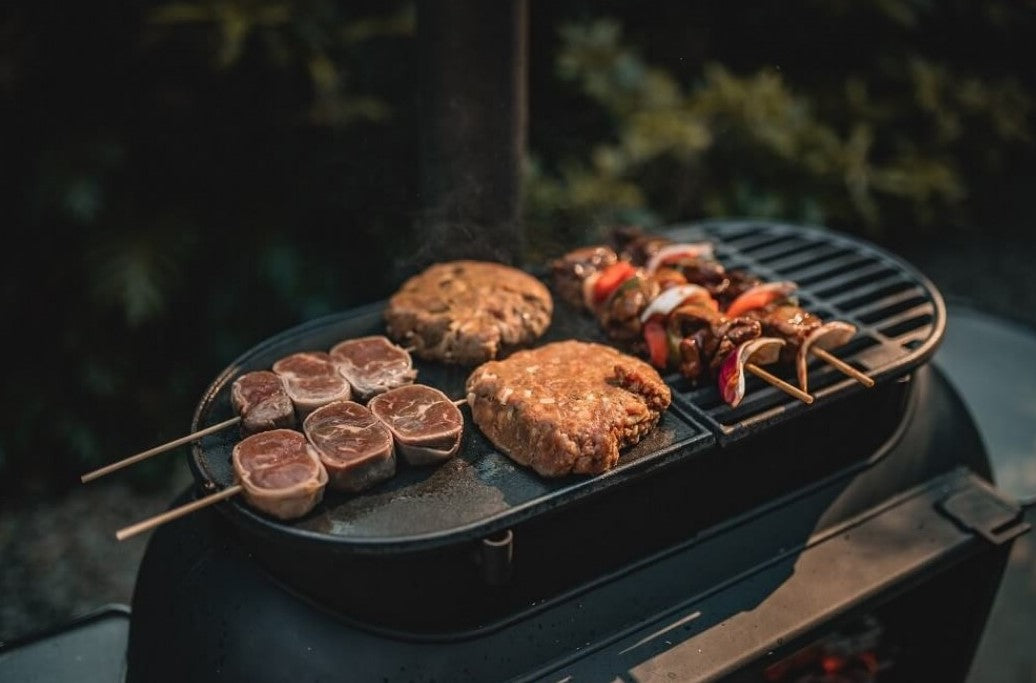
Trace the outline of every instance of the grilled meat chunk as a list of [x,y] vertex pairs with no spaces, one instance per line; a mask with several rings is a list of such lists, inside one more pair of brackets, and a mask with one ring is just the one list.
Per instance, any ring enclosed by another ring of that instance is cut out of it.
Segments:
[[553,302],[549,291],[544,284],[524,271],[499,263],[467,260],[458,260],[434,265],[407,280],[389,300],[385,313],[388,335],[403,346],[412,346],[419,357],[464,365],[474,365],[496,357],[504,350],[529,344],[539,338],[549,325],[553,311]]
[[303,424],[305,434],[313,445],[328,473],[330,486],[335,489],[348,492],[360,492],[394,476],[396,471],[396,460],[392,435],[386,426],[372,414],[367,407],[352,401],[337,401],[319,408],[308,415]]
[[328,480],[328,475],[315,450],[307,441],[305,435],[293,429],[274,429],[246,437],[235,445],[232,452],[232,462],[237,480],[242,485],[244,498],[253,507],[276,518],[286,520],[298,518],[310,512],[321,500]]
[[[682,256],[674,259],[666,259],[664,264],[666,268],[679,271],[687,282],[704,286],[720,304],[723,309],[741,293],[762,282],[761,279],[743,270],[728,270],[718,261],[711,257],[697,256]],[[632,226],[624,226],[613,230],[612,240],[619,252],[621,258],[631,261],[635,265],[642,266],[648,263],[655,254],[673,243],[669,239],[643,232],[640,228]]]
[[281,379],[275,372],[263,370],[246,373],[234,380],[231,389],[231,400],[234,410],[241,418],[241,432],[243,436],[278,428],[293,428],[296,423],[294,407]]
[[551,262],[550,266],[553,284],[556,292],[565,301],[578,308],[584,308],[583,284],[587,277],[617,262],[619,257],[611,248],[604,246],[588,246],[571,251]]
[[729,353],[743,342],[762,336],[762,326],[758,321],[747,317],[728,318],[706,306],[698,304],[680,306],[670,314],[668,334],[674,339],[680,339],[678,347],[680,356],[679,369],[682,375],[692,380],[714,377]]
[[819,317],[795,305],[787,304],[781,304],[747,312],[746,317],[758,320],[762,327],[763,335],[784,339],[786,344],[781,351],[781,362],[790,362],[795,359],[799,349],[810,334],[824,323]]
[[638,226],[619,226],[612,231],[611,239],[621,259],[629,261],[637,266],[645,266],[653,255],[672,242],[668,238],[644,233]]
[[653,278],[634,276],[623,283],[597,311],[598,322],[609,338],[619,342],[629,342],[639,340],[642,332],[641,314],[660,291],[659,283]]
[[463,428],[463,417],[460,411],[443,392],[430,386],[415,384],[397,388],[379,395],[372,399],[369,405],[371,412],[391,431],[401,455],[412,465],[421,465],[441,462],[455,455],[460,447]]
[[406,350],[394,344],[385,336],[375,335],[344,341],[334,346],[330,351],[330,356],[351,387],[353,398],[364,403],[376,395],[395,388],[413,383],[418,373],[413,367],[411,356]]
[[337,400],[348,400],[351,396],[351,389],[349,383],[341,374],[328,353],[320,351],[294,353],[275,362],[271,368],[283,380],[288,394],[293,402],[300,418],[304,417],[317,408]]
[[474,371],[467,380],[467,398],[474,422],[493,443],[512,459],[546,477],[557,477],[570,474],[598,474],[614,467],[622,450],[636,443],[654,427],[671,402],[670,389],[648,363],[604,345],[571,340],[551,343],[535,349],[517,352],[504,360],[485,363]]
[[743,270],[729,270],[724,272],[724,277],[718,281],[702,285],[707,288],[720,305],[721,309],[725,310],[729,305],[743,293],[765,282],[760,278]]

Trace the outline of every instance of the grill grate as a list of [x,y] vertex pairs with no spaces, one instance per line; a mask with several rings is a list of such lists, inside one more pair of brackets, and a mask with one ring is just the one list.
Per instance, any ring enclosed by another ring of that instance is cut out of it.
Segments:
[[[902,376],[929,358],[941,340],[946,317],[943,300],[933,285],[905,262],[869,244],[822,229],[771,223],[725,221],[672,228],[662,233],[677,241],[712,241],[718,258],[728,269],[744,269],[770,281],[791,280],[797,283],[800,305],[825,320],[842,320],[857,325],[858,333],[846,346],[833,350],[833,354],[880,382]],[[674,401],[713,429],[720,443],[730,443],[850,392],[867,390],[816,358],[809,363],[809,388],[815,399],[813,406],[806,405],[753,377],[747,378],[745,399],[734,409],[723,402],[715,385],[695,386],[674,373],[666,378],[674,389]],[[777,364],[766,369],[794,384],[794,370]]]

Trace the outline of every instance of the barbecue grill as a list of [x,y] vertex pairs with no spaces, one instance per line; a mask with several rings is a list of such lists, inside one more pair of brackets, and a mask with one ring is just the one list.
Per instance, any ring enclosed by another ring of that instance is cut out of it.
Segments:
[[[545,481],[497,452],[469,422],[459,456],[437,468],[403,468],[395,478],[362,495],[329,493],[315,513],[294,522],[272,521],[234,498],[157,529],[141,565],[132,607],[127,680],[322,680],[347,677],[362,680],[593,680],[673,674],[684,680],[806,680],[809,671],[857,670],[878,680],[964,680],[1013,539],[1027,529],[1016,504],[990,485],[990,464],[974,425],[953,389],[929,360],[944,333],[946,313],[939,291],[907,263],[873,245],[821,229],[762,222],[719,222],[673,227],[662,234],[675,240],[710,239],[725,266],[746,268],[768,279],[795,279],[803,306],[823,317],[857,323],[859,334],[836,354],[878,381],[870,390],[822,365],[810,368],[811,407],[751,379],[743,403],[732,410],[711,387],[693,387],[677,376],[667,377],[675,398],[658,427],[604,475]],[[341,339],[380,332],[381,302],[294,328],[248,351],[219,376],[198,403],[195,430],[229,416],[228,386],[234,377],[296,350],[329,347]],[[222,431],[194,443],[189,462],[198,484],[174,504],[232,483],[229,453],[236,436]],[[593,319],[559,304],[544,343],[561,337],[603,341]],[[468,370],[418,360],[418,379],[459,397]]]

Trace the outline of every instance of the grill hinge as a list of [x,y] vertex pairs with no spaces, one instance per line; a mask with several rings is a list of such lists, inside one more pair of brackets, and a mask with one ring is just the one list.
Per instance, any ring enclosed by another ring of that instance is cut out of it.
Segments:
[[973,478],[974,485],[951,494],[937,504],[937,509],[963,528],[978,534],[994,545],[1000,545],[1013,539],[1029,530],[1031,525],[1023,519],[1022,510],[1017,504],[1006,499],[995,489],[983,481]]

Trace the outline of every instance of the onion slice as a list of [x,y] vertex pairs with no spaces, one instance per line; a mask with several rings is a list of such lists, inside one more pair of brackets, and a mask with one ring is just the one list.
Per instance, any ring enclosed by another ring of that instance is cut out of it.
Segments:
[[675,286],[665,290],[652,300],[641,314],[640,319],[642,323],[646,323],[653,315],[667,316],[676,308],[689,300],[708,306],[716,304],[707,289],[699,285],[691,284],[684,284]]
[[728,307],[725,314],[729,317],[736,317],[749,311],[764,307],[772,303],[786,298],[797,289],[797,284],[790,281],[781,281],[760,284],[750,288],[737,297]]
[[750,362],[759,365],[766,365],[774,363],[778,360],[781,348],[787,343],[782,339],[771,337],[760,337],[743,343],[730,353],[724,361],[718,374],[718,387],[725,402],[734,408],[740,403],[745,393],[745,365]]
[[807,366],[810,352],[814,347],[827,350],[843,346],[855,336],[857,329],[853,324],[841,321],[832,321],[822,325],[814,330],[804,339],[797,353],[796,362],[797,377],[799,385],[803,392],[807,392],[808,377]]
[[647,273],[652,274],[667,261],[683,256],[694,258],[712,258],[714,254],[713,245],[707,241],[697,243],[678,243],[665,246],[652,255],[645,267]]

